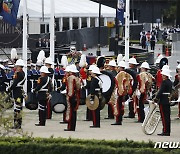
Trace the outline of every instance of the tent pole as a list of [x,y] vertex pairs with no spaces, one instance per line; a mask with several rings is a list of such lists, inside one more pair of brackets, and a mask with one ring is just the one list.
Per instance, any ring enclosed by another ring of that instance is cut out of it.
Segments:
[[[55,15],[54,17],[55,11],[54,0],[51,0],[51,10],[50,21],[50,25],[49,23],[50,27],[50,57],[51,57],[53,62],[55,62],[54,59],[55,55],[54,54],[54,50],[55,42],[54,44],[55,38],[55,18],[54,20]],[[53,75],[52,82],[54,86],[54,77]],[[54,65],[52,67],[54,70]]]
[[129,30],[130,22],[129,19],[130,21],[130,16],[129,12],[130,6],[129,8],[130,4],[129,0],[126,0],[126,5],[125,20],[125,60],[126,64],[128,64],[129,58]]
[[98,43],[96,55],[99,56],[101,56],[100,41],[100,34],[101,20],[101,0],[99,0],[99,19],[98,32]]
[[23,45],[22,58],[24,61],[25,66],[24,69],[23,68],[26,78],[26,80],[24,86],[24,90],[26,94],[27,92],[27,36],[28,38],[27,29],[27,4],[26,0],[23,0]]

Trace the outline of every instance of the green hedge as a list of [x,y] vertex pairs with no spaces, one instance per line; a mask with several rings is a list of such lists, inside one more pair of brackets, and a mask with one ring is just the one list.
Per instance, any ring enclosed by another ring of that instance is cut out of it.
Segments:
[[180,153],[180,150],[176,150],[166,151],[162,149],[154,149],[154,143],[152,142],[144,143],[146,142],[136,142],[127,140],[125,141],[116,141],[94,140],[87,140],[73,139],[69,138],[69,139],[58,138],[56,139],[52,138],[48,139],[38,138],[0,138],[0,153],[5,154],[19,154],[23,153],[28,154],[48,154],[55,153],[76,154],[120,154],[127,153],[125,154],[140,153],[150,154],[155,153]]

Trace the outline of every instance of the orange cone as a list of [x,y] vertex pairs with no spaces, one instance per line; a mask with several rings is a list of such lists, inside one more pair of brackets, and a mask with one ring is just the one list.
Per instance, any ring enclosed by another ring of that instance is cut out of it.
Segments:
[[83,49],[83,51],[86,51],[87,49],[86,44],[84,44]]
[[166,49],[165,56],[168,57],[169,56],[169,52],[167,47]]

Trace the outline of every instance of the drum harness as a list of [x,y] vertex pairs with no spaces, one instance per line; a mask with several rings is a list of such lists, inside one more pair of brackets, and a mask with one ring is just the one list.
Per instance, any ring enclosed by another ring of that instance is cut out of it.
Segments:
[[97,76],[95,77],[99,82],[98,83],[100,88],[97,88],[94,90],[98,92],[99,100],[102,100],[102,96],[103,98],[102,93],[102,85],[103,81],[98,77]]

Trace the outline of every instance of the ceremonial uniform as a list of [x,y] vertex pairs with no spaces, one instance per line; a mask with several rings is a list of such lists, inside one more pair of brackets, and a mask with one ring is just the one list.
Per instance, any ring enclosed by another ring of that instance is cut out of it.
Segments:
[[14,108],[14,128],[17,129],[21,128],[22,120],[22,112],[21,114],[23,99],[23,87],[26,77],[25,79],[25,74],[22,70],[17,72],[15,72],[13,79],[13,83],[8,90],[13,92],[13,97],[15,101]]
[[[47,119],[51,119],[52,117],[52,110],[51,105],[49,99],[47,103],[47,108],[46,117]],[[52,80],[54,74],[54,70],[52,68],[48,68],[48,70],[50,73],[49,72],[49,76]]]
[[[90,88],[90,93],[92,101],[94,101],[94,98],[95,94],[98,98],[103,97],[99,95],[102,95],[102,91],[100,83],[101,85],[102,83],[102,81],[96,76],[97,77],[92,77]],[[92,111],[93,121],[93,126],[91,127],[100,127],[100,109],[101,99],[99,99],[99,105],[97,109]]]
[[171,93],[172,89],[172,81],[171,83],[170,79],[165,79],[167,80],[163,80],[160,88],[155,99],[156,100],[155,102],[157,102],[158,99],[159,101],[159,105],[161,116],[163,127],[163,133],[161,134],[166,134],[170,135],[171,130],[170,123],[171,123],[170,120],[170,108],[169,97]]
[[[175,80],[173,84],[174,85],[174,87],[180,84],[180,76],[178,74],[175,76]],[[180,118],[180,102],[178,102],[178,110],[179,110],[179,112],[178,112],[178,117]],[[178,88],[178,91],[180,91],[180,88]],[[179,92],[178,92],[179,93]]]
[[[130,68],[131,69],[126,69],[125,72],[129,73],[132,77],[133,78],[132,93],[128,95],[131,97],[132,97],[135,92],[135,91],[137,88],[138,83],[137,78],[137,74],[138,74],[136,69]],[[128,117],[130,118],[134,118],[135,116],[134,108],[134,104],[137,103],[134,101],[138,101],[137,100],[136,96],[134,96],[133,101],[129,102],[128,106],[129,104],[129,112]]]
[[[90,88],[92,77],[91,79],[90,73],[87,78],[87,86],[86,84],[87,93],[90,94]],[[87,106],[86,115],[86,119],[87,121],[91,121],[92,119],[92,111],[88,109],[88,108]]]
[[34,92],[38,92],[37,98],[39,103],[38,106],[39,104],[39,124],[36,124],[36,126],[45,126],[46,121],[46,117],[47,103],[47,99],[48,93],[52,91],[51,81],[50,77],[46,76],[44,77],[40,77],[37,82],[37,86],[34,91]]
[[6,86],[5,82],[6,80],[6,76],[5,72],[1,67],[0,69],[0,92],[5,92],[6,90]]
[[159,89],[161,85],[162,81],[162,79],[161,70],[159,69],[156,74],[156,88]]
[[67,101],[68,105],[66,114],[66,119],[68,123],[68,125],[67,129],[64,130],[66,131],[75,131],[76,126],[77,112],[78,107],[80,102],[80,82],[79,78],[75,76],[75,73],[72,73],[67,79],[66,90],[67,88]]

